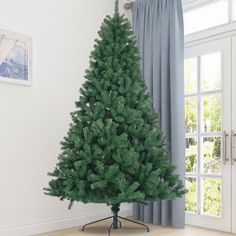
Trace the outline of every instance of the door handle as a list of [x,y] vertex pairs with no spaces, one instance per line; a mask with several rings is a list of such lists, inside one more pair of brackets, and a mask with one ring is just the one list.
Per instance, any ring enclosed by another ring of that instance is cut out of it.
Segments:
[[233,129],[231,132],[231,153],[232,157],[231,161],[232,165],[234,165],[236,161],[235,150],[235,142],[236,134]]
[[223,160],[224,164],[228,164],[226,163],[230,160],[229,159],[227,155],[227,139],[229,136],[229,135],[225,130],[223,133]]

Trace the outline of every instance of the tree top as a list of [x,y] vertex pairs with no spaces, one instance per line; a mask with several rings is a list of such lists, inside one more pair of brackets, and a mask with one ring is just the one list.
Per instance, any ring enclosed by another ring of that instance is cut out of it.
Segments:
[[115,3],[115,14],[119,14],[119,0],[116,0]]

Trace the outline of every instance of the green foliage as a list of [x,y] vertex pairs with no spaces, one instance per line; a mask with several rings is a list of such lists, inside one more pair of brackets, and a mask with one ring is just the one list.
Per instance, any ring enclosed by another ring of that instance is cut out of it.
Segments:
[[186,172],[192,172],[193,169],[195,164],[196,164],[196,154],[192,153],[194,154],[190,154],[186,156],[185,167],[186,165]]
[[204,213],[211,215],[220,216],[221,210],[221,183],[219,180],[211,179],[205,179],[204,184],[204,203],[203,207]]
[[210,121],[210,127],[206,130],[212,132],[221,130],[221,101],[220,96],[208,96],[210,97],[205,97],[203,100],[203,106],[205,107],[204,112],[204,122]]
[[[204,213],[211,215],[220,216],[221,208],[221,186],[220,181],[212,179],[204,179],[204,187],[205,188],[201,189],[203,198],[203,209]],[[186,178],[186,188],[188,192],[186,195],[186,199],[185,210],[192,212],[197,212],[197,190],[196,179],[192,178]],[[221,138],[215,138],[212,142],[211,138],[207,138],[211,141],[208,145],[209,146],[204,148],[204,162],[208,162],[212,161],[216,157],[220,157],[221,143]],[[187,172],[192,172],[197,162],[196,157],[197,159],[196,152],[196,147],[192,147],[186,154],[186,160],[185,164]],[[218,169],[218,165],[212,165],[211,170],[214,174]],[[203,171],[208,171],[205,167]]]
[[197,194],[196,190],[197,190],[196,180],[189,178],[187,178],[186,181],[186,188],[188,191],[186,195],[186,197],[185,210],[188,211],[193,212],[197,212],[197,203],[196,201],[197,197],[196,199]]
[[185,101],[185,131],[188,133],[190,133],[197,129],[197,112],[196,114],[197,108],[197,100],[195,99],[188,99],[186,100]]
[[[216,132],[221,130],[221,101],[220,96],[206,96],[204,97],[203,98],[203,108],[201,112],[203,113],[203,121],[204,130],[201,131],[208,132]],[[197,131],[197,101],[196,97],[194,97],[190,99],[189,98],[185,100],[185,129],[186,133],[193,133]]]
[[215,138],[214,141],[213,154],[211,154],[215,157],[220,157],[221,153],[221,138],[217,137],[219,138]]
[[90,57],[90,66],[85,75],[86,80],[80,91],[80,98],[76,105],[76,110],[71,113],[72,119],[69,131],[62,144],[62,152],[59,156],[59,161],[54,172],[49,175],[55,177],[49,182],[49,186],[46,190],[48,195],[55,196],[72,201],[80,201],[86,203],[104,203],[115,206],[123,202],[141,202],[164,199],[174,199],[181,196],[185,193],[182,183],[174,173],[175,169],[170,163],[164,140],[158,122],[158,116],[150,107],[151,100],[146,88],[140,69],[138,48],[128,20],[119,14],[117,6],[113,17],[107,16],[103,23],[99,32],[99,39],[95,40],[95,45]]

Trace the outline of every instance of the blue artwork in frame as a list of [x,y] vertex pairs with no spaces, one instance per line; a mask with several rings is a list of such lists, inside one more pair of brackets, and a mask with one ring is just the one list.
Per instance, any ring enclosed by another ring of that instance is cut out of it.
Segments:
[[27,36],[20,34],[10,32],[6,31],[0,30],[0,81],[2,82],[15,83],[25,85],[31,85],[31,38]]

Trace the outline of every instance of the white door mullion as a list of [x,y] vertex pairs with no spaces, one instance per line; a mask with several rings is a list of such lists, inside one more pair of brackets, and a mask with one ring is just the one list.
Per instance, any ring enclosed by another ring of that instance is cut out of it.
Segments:
[[186,133],[186,138],[197,138],[199,136],[208,138],[206,137],[222,137],[223,133],[224,132],[207,132],[205,133],[201,132],[199,133]]
[[191,173],[187,172],[186,175],[186,177],[193,178],[198,178],[198,174],[196,173]]
[[202,131],[199,135],[202,137],[222,137],[223,132],[208,132],[204,133]]
[[201,122],[202,118],[201,103],[201,64],[201,58],[202,57],[198,56],[198,111],[197,115],[198,131],[198,153],[197,158],[198,156],[198,167],[197,174],[198,172],[197,184],[198,188],[197,189],[197,198],[198,214],[202,213],[201,212],[202,206],[202,186],[200,172],[201,174],[201,167],[202,163],[201,156],[202,158],[201,148],[202,150],[201,136],[199,135],[201,131]]
[[202,178],[217,179],[222,178],[222,175],[220,174],[216,174],[202,173],[201,176]]
[[[212,95],[221,94],[222,92],[222,90],[212,90],[214,91],[209,91],[203,92],[202,90],[201,95],[208,96]],[[197,93],[193,93],[185,95],[185,98],[192,98],[197,96],[199,94]]]

